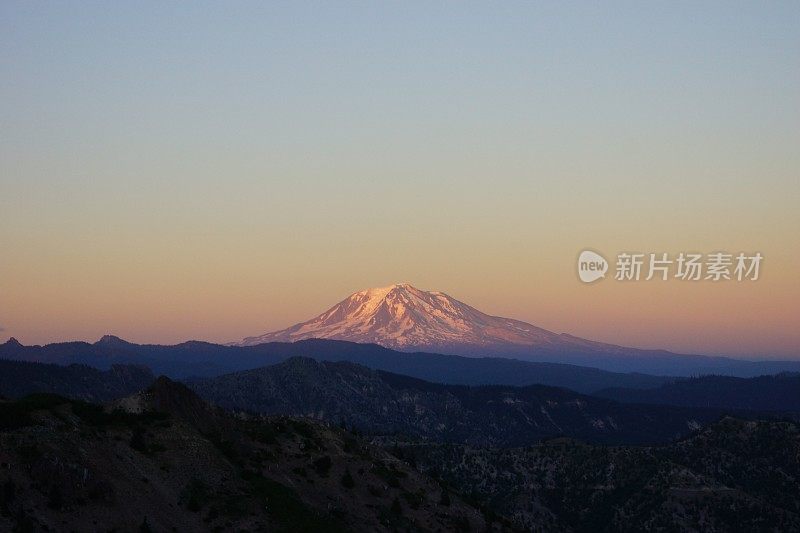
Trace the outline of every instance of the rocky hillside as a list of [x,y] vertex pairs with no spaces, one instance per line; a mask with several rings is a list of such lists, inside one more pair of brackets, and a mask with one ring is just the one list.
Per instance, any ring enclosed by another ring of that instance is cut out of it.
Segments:
[[[677,442],[657,447],[588,445],[563,437],[525,448],[503,448],[407,440],[408,435],[361,436],[332,425],[295,417],[234,415],[206,403],[187,387],[162,377],[146,390],[102,406],[43,393],[0,403],[0,531],[226,531],[230,530],[305,531],[683,531],[790,531],[800,529],[800,430],[794,422],[748,421],[727,417]],[[471,442],[542,423],[534,414],[543,407],[554,424],[596,419],[601,404],[579,404],[587,398],[562,389],[450,387],[372,371],[350,364],[322,364],[299,358],[277,368],[279,373],[251,384],[273,390],[274,405],[282,409],[304,395],[320,419],[351,404],[357,413],[368,413],[375,424],[381,412],[392,424],[402,420],[409,434],[412,419],[428,430]],[[618,427],[625,427],[628,415],[642,426],[650,416],[663,425],[669,418],[622,411],[609,415]],[[428,411],[440,403],[456,422],[439,430],[445,414]],[[308,376],[320,380],[316,389],[302,385]]]
[[723,411],[659,406],[627,405],[583,395],[564,389],[542,386],[515,387],[501,386],[470,387],[435,384],[408,377],[369,369],[352,363],[340,362],[320,362],[306,358],[293,358],[281,364],[189,383],[201,397],[225,408],[256,413],[304,416],[344,425],[372,435],[402,435],[410,439],[470,444],[480,446],[517,446],[533,444],[544,438],[564,435],[593,442],[636,444],[669,441],[686,435],[706,423],[720,418]]
[[757,422],[726,418],[683,441],[662,447],[595,447],[563,439],[530,448],[495,450],[449,445],[400,445],[394,449],[396,454],[459,491],[469,494],[518,526],[537,531],[800,531],[800,431],[796,424],[787,422]]
[[[208,406],[183,386],[162,378],[149,390],[107,408],[50,395],[38,395],[15,401],[0,401],[0,531],[228,531],[232,530],[305,531],[376,531],[401,530],[445,531],[487,528],[482,513],[391,455],[358,439],[350,433],[315,423],[290,418],[238,419]],[[504,529],[497,522],[490,529]]]
[[149,386],[155,378],[150,370],[144,367],[129,365],[112,365],[108,371],[102,371],[83,365],[75,364],[67,366],[18,361],[0,360],[0,395],[9,398],[18,398],[34,393],[52,393],[71,398],[89,401],[105,401],[126,396]]

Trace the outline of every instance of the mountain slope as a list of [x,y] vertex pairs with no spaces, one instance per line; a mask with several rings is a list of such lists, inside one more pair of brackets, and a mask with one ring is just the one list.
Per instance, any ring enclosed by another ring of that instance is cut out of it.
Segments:
[[435,384],[409,377],[372,370],[350,363],[319,362],[306,358],[292,358],[282,364],[188,383],[203,398],[225,408],[259,413],[304,416],[346,425],[374,435],[402,434],[411,439],[466,443],[484,446],[519,446],[532,444],[543,438],[564,435],[595,442],[618,443],[664,442],[685,435],[722,414],[720,410],[686,409],[676,407],[627,405],[583,395],[564,389],[543,386],[515,387],[469,387]]
[[162,378],[147,391],[117,405],[130,411],[104,410],[99,406],[42,395],[0,405],[0,531],[450,531],[466,526],[474,530],[502,530],[500,524],[488,529],[480,511],[451,494],[446,505],[440,503],[442,490],[437,483],[382,450],[364,442],[349,433],[307,421],[282,418],[240,420],[207,405],[183,386]]
[[[480,357],[491,356],[510,357],[539,362],[555,362],[594,367],[615,371],[632,371],[663,375],[693,375],[710,373],[727,374],[736,367],[744,371],[748,364],[721,357],[677,354],[662,350],[649,350],[630,348],[583,339],[567,334],[558,334],[518,320],[488,315],[442,292],[426,292],[407,284],[395,284],[387,287],[368,289],[353,294],[316,317],[283,330],[243,339],[239,346],[251,346],[269,342],[288,342],[316,338],[341,340],[362,343],[372,343],[407,352],[421,351]],[[776,370],[767,370],[769,363],[763,363],[761,374],[792,369],[784,366]]]
[[461,344],[474,346],[517,345],[554,345],[563,342],[559,335],[520,321],[488,315],[441,292],[425,292],[406,284],[397,284],[386,287],[369,289],[355,293],[315,318],[284,330],[246,339],[240,344],[251,345],[277,341],[290,342],[312,338],[323,338],[365,343],[376,343],[393,349],[420,348],[429,349]]
[[52,393],[67,397],[89,401],[104,401],[122,397],[147,387],[154,379],[152,372],[144,367],[125,365],[112,365],[108,371],[102,371],[83,365],[74,364],[67,366],[18,361],[0,360],[0,395],[9,398],[18,398],[33,393]]
[[396,454],[459,492],[472,494],[475,499],[526,530],[606,532],[675,531],[800,531],[800,430],[794,422],[747,421],[727,418],[709,426],[686,440],[659,447],[608,447],[590,446],[562,439],[533,447],[509,449],[480,449],[467,446],[442,444],[410,445],[398,444],[394,449]]
[[592,395],[628,403],[641,403],[673,405],[691,407],[706,407],[768,411],[800,412],[800,374],[783,373],[773,376],[761,376],[748,379],[724,376],[706,376],[667,383],[657,388],[646,390],[615,388],[598,391]]

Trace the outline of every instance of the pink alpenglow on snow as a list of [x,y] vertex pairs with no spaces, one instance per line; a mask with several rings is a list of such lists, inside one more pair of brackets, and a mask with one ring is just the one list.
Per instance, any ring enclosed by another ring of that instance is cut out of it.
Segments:
[[601,347],[608,351],[617,351],[621,348],[552,332],[518,320],[488,315],[442,292],[420,290],[405,282],[386,287],[367,289],[353,294],[316,317],[283,330],[243,339],[240,345],[247,346],[270,342],[290,342],[314,338],[342,340],[361,343],[373,343],[394,349],[405,350],[447,348],[457,346],[489,347],[504,346],[562,348],[566,345],[588,349]]

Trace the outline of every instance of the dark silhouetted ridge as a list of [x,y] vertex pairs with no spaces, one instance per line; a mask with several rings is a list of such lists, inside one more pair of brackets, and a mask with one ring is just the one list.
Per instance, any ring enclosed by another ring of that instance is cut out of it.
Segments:
[[721,410],[629,405],[584,395],[566,389],[539,385],[520,387],[490,385],[477,387],[436,384],[410,377],[374,370],[349,362],[318,361],[303,357],[293,357],[277,365],[225,375],[215,378],[192,381],[188,384],[203,398],[224,408],[270,415],[306,416],[348,426],[373,435],[404,435],[412,439],[494,446],[526,446],[547,438],[562,435],[593,442],[642,444],[669,441],[686,435],[723,415]]

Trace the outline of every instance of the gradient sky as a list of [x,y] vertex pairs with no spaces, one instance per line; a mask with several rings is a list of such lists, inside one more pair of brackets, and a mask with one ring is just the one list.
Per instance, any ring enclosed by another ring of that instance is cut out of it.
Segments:
[[[110,332],[136,342],[230,341],[284,327],[317,314],[356,290],[398,282],[445,292],[484,311],[525,320],[548,329],[624,345],[758,357],[800,357],[800,2],[463,3],[381,2],[334,3],[4,2],[0,7],[0,338],[14,335],[25,343],[97,338]],[[577,254],[586,247],[605,252],[760,251],[766,258],[756,283],[658,282],[580,284],[574,271]]]

